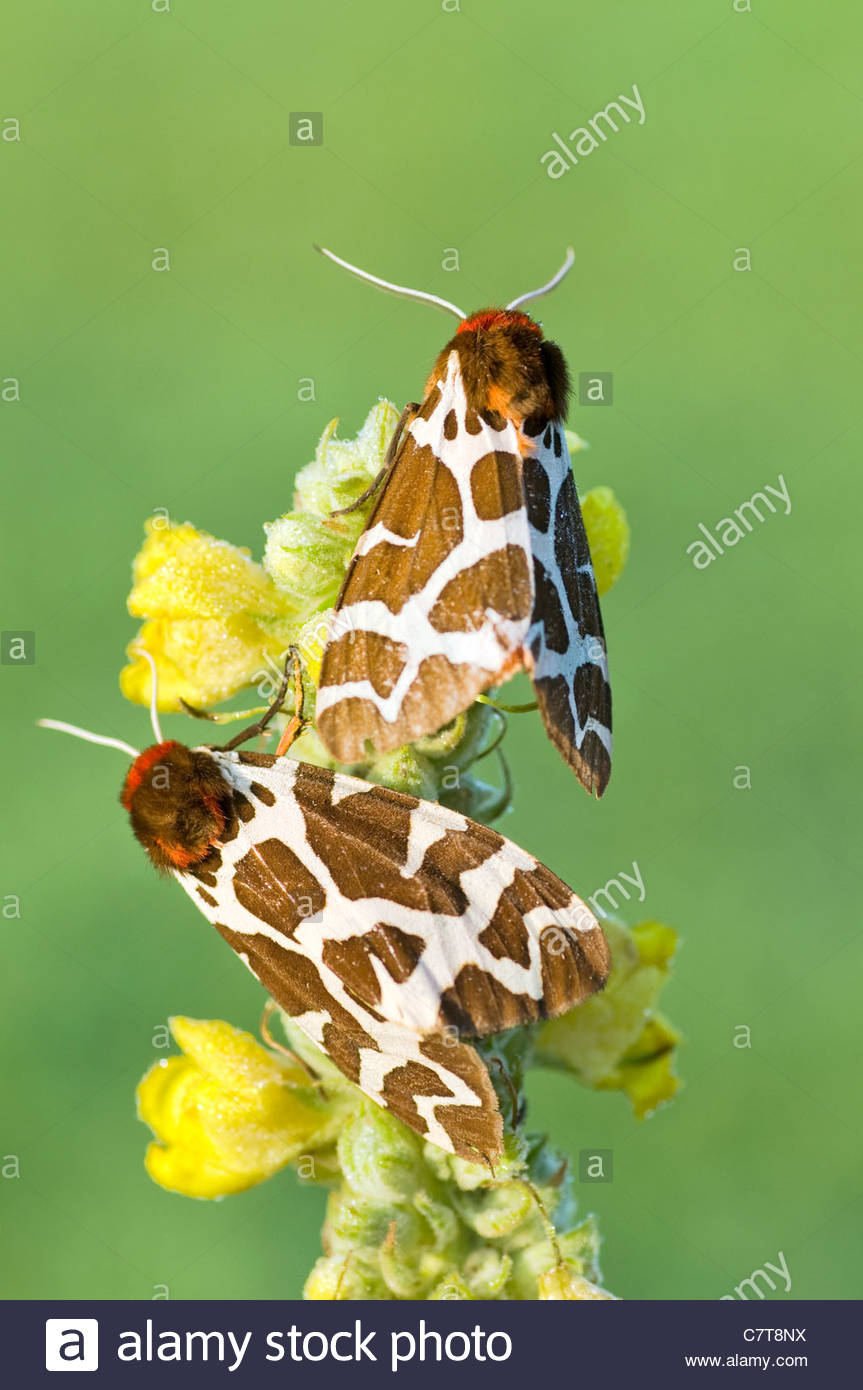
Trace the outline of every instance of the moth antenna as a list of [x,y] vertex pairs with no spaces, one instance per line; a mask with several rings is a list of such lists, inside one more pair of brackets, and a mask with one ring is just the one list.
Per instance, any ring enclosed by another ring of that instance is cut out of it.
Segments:
[[143,656],[149,665],[151,673],[150,713],[151,723],[157,744],[161,744],[164,740],[160,727],[157,708],[158,690],[158,675],[155,661],[149,650],[144,647],[133,648],[130,654]]
[[328,249],[315,244],[314,249],[338,265],[359,278],[397,296],[419,302],[429,303],[456,316],[461,323],[466,317],[463,311],[449,301],[429,293],[394,284],[361,269],[344,260]]
[[101,735],[64,722],[50,719],[40,719],[36,721],[37,726],[66,733],[85,741],[117,749],[125,753],[134,760],[140,756],[139,751],[132,747],[124,741]]
[[552,278],[545,284],[539,288],[528,292],[518,297],[506,305],[506,310],[512,310],[527,302],[545,295],[556,287],[568,273],[574,263],[575,257],[574,249],[570,247],[567,251],[564,263]]

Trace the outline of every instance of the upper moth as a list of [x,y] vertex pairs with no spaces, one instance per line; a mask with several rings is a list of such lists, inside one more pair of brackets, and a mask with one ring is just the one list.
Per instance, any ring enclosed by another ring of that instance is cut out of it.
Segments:
[[324,652],[317,699],[317,729],[332,755],[344,764],[362,761],[369,743],[381,753],[435,731],[464,710],[477,695],[523,668],[530,672],[546,731],[585,788],[601,797],[611,769],[611,699],[604,634],[592,564],[564,431],[569,384],[564,354],[518,306],[551,290],[571,268],[573,252],[550,282],[498,308],[467,315],[449,302],[379,280],[326,251],[330,259],[386,290],[436,304],[457,316],[459,328],[437,357],[421,403],[408,404],[395,431],[376,502],[347,571]]

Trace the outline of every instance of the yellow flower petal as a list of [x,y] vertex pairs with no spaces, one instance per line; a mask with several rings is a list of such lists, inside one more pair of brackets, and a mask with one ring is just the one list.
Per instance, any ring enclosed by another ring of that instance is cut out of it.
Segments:
[[185,1196],[213,1200],[248,1189],[270,1174],[264,1174],[259,1177],[251,1174],[231,1174],[210,1159],[205,1152],[174,1147],[166,1148],[157,1143],[150,1143],[145,1154],[145,1168],[151,1179],[166,1190]]
[[129,612],[134,616],[169,619],[184,618],[224,618],[241,613],[270,616],[290,615],[292,608],[261,566],[251,560],[247,551],[198,531],[190,525],[160,527],[150,520],[145,526],[146,538],[133,567],[134,586],[128,600]]
[[680,1086],[680,1080],[673,1072],[676,1048],[682,1037],[661,1015],[656,1015],[648,1021],[639,1037],[627,1052],[616,1069],[598,1083],[598,1089],[618,1089],[628,1095],[637,1119],[644,1119],[660,1106],[673,1098]]
[[249,684],[272,682],[281,671],[293,631],[288,621],[267,629],[246,616],[240,616],[226,620],[157,620],[146,622],[127,648],[131,663],[121,671],[120,684],[123,695],[134,703],[149,704],[151,681],[150,667],[138,650],[144,646],[154,658],[158,673],[158,707],[164,712],[180,712],[182,699],[195,706],[208,707],[221,702]]
[[121,689],[126,698],[143,705],[150,701],[151,669],[138,649],[145,646],[156,662],[160,711],[180,711],[181,699],[199,707],[216,704],[280,668],[296,622],[297,612],[260,565],[255,564],[245,551],[196,530],[191,524],[175,525],[157,517],[146,524],[146,538],[133,566],[134,585],[128,601],[130,613],[148,619],[126,650],[132,662],[120,674]]
[[632,927],[632,935],[636,943],[639,957],[642,963],[664,969],[670,964],[677,947],[677,934],[671,926],[655,921],[649,920]]
[[197,1020],[175,1015],[169,1021],[172,1035],[186,1056],[187,1064],[191,1063],[217,1081],[236,1090],[253,1092],[264,1085],[289,1081],[301,1085],[308,1080],[299,1067],[265,1049],[252,1035],[221,1020]]
[[152,1067],[139,1084],[137,1091],[138,1111],[139,1117],[155,1131],[157,1127],[161,1136],[168,1142],[174,1142],[180,1133],[188,1103],[188,1092],[197,1079],[197,1069],[184,1057],[177,1056],[161,1060]]
[[137,1092],[139,1117],[151,1127],[158,1141],[148,1147],[145,1163],[148,1173],[160,1185],[185,1195],[212,1198],[240,1191],[267,1178],[308,1149],[332,1141],[340,1122],[338,1113],[322,1105],[301,1068],[260,1046],[252,1036],[220,1021],[202,1021],[178,1018],[171,1020],[172,1033],[187,1055],[158,1062],[141,1081]]

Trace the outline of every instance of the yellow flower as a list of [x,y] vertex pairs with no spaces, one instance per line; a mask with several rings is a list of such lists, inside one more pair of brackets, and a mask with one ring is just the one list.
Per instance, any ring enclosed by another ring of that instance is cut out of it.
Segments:
[[582,513],[588,537],[599,596],[605,594],[616,582],[622,572],[629,554],[631,533],[625,512],[610,487],[601,486],[590,490],[582,500]]
[[571,1266],[563,1263],[538,1276],[538,1297],[540,1301],[561,1300],[614,1300],[615,1296],[575,1272]]
[[338,1112],[320,1102],[304,1070],[259,1045],[252,1036],[221,1021],[198,1021],[180,1017],[169,1020],[173,1036],[185,1054],[157,1062],[139,1083],[137,1094],[139,1117],[153,1130],[157,1140],[149,1145],[144,1163],[151,1178],[163,1188],[189,1196],[215,1198],[242,1191],[268,1178],[298,1156],[332,1140],[341,1120]]
[[602,924],[612,950],[612,969],[606,988],[577,1009],[543,1026],[538,1038],[538,1060],[572,1070],[584,1084],[596,1089],[621,1089],[628,1095],[638,1118],[642,1118],[674,1095],[680,1083],[672,1071],[679,1034],[654,1008],[667,979],[676,945],[676,933],[667,925],[649,920],[630,930],[608,919]]
[[637,1119],[643,1118],[676,1094],[681,1081],[673,1073],[676,1048],[682,1035],[661,1015],[655,1015],[646,1024],[637,1040],[621,1059],[619,1065],[596,1085],[598,1089],[620,1089],[628,1095]]
[[121,671],[121,688],[127,699],[144,704],[150,702],[150,668],[135,649],[145,646],[157,662],[159,706],[162,711],[179,711],[181,698],[197,706],[221,702],[255,679],[263,679],[269,665],[277,670],[296,624],[296,608],[261,567],[251,560],[247,552],[195,529],[189,522],[178,526],[159,516],[146,523],[146,539],[133,565],[133,587],[128,600],[129,613],[147,620],[126,651],[133,661]]

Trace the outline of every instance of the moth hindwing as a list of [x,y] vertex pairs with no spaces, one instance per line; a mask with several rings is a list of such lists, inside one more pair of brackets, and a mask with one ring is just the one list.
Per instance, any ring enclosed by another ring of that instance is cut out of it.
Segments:
[[271,755],[196,749],[166,742],[140,755],[128,774],[124,797],[136,833],[156,863],[169,870],[287,1014],[367,1095],[435,1144],[462,1157],[492,1159],[502,1151],[502,1120],[486,1067],[469,1040],[572,1009],[603,985],[610,965],[607,945],[594,915],[561,880],[514,843],[455,812],[348,776]]
[[604,634],[592,565],[563,430],[569,378],[561,351],[525,313],[489,309],[464,320],[435,363],[422,404],[405,427],[378,499],[349,566],[323,656],[317,703],[318,731],[333,756],[345,764],[363,760],[370,746],[382,753],[442,727],[483,691],[524,668],[531,674],[547,733],[585,787],[600,796],[608,783],[611,764],[611,701]]

